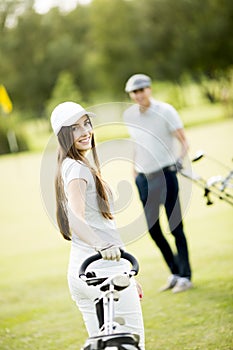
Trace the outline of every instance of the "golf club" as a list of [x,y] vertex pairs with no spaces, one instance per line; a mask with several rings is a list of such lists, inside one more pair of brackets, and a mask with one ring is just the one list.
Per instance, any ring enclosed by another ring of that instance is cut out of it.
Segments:
[[[212,176],[205,180],[204,178],[197,174],[192,171],[191,173],[184,169],[178,170],[181,175],[189,179],[204,190],[204,196],[206,199],[206,204],[209,205],[214,204],[210,197],[211,194],[233,206],[233,194],[228,191],[233,188],[232,178],[233,180],[233,171],[230,169],[229,173],[225,177],[221,175]],[[229,168],[217,160],[211,157],[207,157],[203,151],[199,150],[196,154],[192,160],[193,163],[205,157],[214,161],[224,166],[224,168],[229,170]]]
[[226,169],[229,170],[230,170],[232,169],[217,159],[213,157],[208,155],[202,150],[198,150],[196,153],[196,154],[192,160],[192,162],[195,162],[203,158],[205,158],[220,165]]

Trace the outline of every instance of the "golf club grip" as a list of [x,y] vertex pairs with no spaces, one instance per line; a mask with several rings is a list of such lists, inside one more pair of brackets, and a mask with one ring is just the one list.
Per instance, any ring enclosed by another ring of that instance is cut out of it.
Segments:
[[[120,249],[121,253],[121,258],[128,260],[131,263],[132,267],[130,273],[134,274],[132,275],[137,275],[139,270],[139,266],[138,262],[135,257],[128,253]],[[98,251],[98,253],[89,257],[84,261],[80,267],[79,272],[79,277],[85,275],[85,272],[88,266],[95,261],[102,259],[102,257],[100,253]]]

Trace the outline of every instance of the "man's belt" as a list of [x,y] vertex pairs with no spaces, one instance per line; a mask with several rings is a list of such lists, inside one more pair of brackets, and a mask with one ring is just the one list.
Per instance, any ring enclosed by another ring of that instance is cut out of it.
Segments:
[[146,173],[138,173],[144,175],[147,179],[151,179],[159,175],[160,175],[165,172],[169,171],[176,172],[177,170],[177,168],[175,164],[169,166],[167,166],[160,169],[154,172],[145,174]]

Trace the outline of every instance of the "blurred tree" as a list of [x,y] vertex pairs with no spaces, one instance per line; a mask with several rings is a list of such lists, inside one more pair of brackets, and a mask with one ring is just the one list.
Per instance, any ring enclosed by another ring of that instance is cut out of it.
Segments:
[[62,14],[55,8],[44,15],[40,15],[29,9],[22,15],[18,19],[17,27],[7,28],[4,34],[4,37],[0,39],[0,46],[3,57],[1,61],[0,74],[3,81],[7,81],[7,85],[15,103],[20,109],[33,111],[34,116],[39,116],[43,114],[44,104],[49,97],[60,72],[64,70],[69,70],[76,81],[82,81],[83,77],[82,70],[85,63],[85,57],[84,52],[86,48],[82,40],[85,40],[84,32],[86,27],[86,18],[82,7],[76,8],[76,15],[80,20],[70,20],[71,14]]
[[59,74],[59,75],[51,95],[50,99],[47,101],[46,106],[46,111],[48,116],[50,116],[52,111],[57,104],[67,101],[74,101],[81,104],[83,103],[83,100],[81,92],[78,86],[76,85],[72,76],[69,72],[65,71],[64,71]]
[[[228,0],[206,0],[204,3],[200,0],[196,0],[189,5],[192,7],[193,18],[188,27],[185,37],[185,42],[188,49],[185,60],[186,69],[190,75],[202,85],[204,94],[211,103],[219,102],[221,99],[222,82],[230,79],[233,62],[233,41],[231,33],[233,32],[233,2]],[[207,84],[207,79],[212,82]],[[227,84],[222,90],[227,89]],[[187,44],[192,43],[192,45]]]
[[[118,100],[124,97],[124,83],[130,75],[136,72],[144,72],[150,74],[154,79],[180,81],[185,74],[201,81],[203,76],[221,81],[228,77],[232,66],[233,46],[232,34],[233,30],[233,4],[232,0],[163,0],[149,0],[145,1],[135,0],[94,0],[87,6],[78,5],[75,10],[64,14],[55,7],[44,15],[37,14],[32,7],[33,0],[2,0],[0,4],[0,19],[1,23],[0,48],[1,55],[0,66],[1,83],[6,85],[16,108],[29,112],[35,117],[43,115],[45,103],[50,97],[60,72],[66,71],[70,73],[75,84],[81,88],[83,100],[89,103],[92,95],[101,93],[108,99]],[[9,21],[13,18],[18,21]]]
[[227,72],[232,64],[233,50],[233,41],[231,33],[233,32],[233,2],[230,0],[207,0],[203,2],[202,0],[181,0],[177,1],[169,0],[147,0],[145,3],[138,1],[138,9],[142,15],[146,20],[142,28],[142,38],[150,38],[150,40],[140,41],[145,55],[145,62],[154,75],[162,79],[166,78],[175,80],[178,79],[188,72],[192,77],[199,77],[206,73],[209,77],[217,75],[221,69],[223,74]]
[[17,17],[28,9],[32,8],[33,4],[34,4],[34,0],[1,0],[0,5],[0,32],[3,32],[7,25],[12,25],[17,21]]
[[140,26],[140,13],[137,12],[133,1],[117,0],[93,0],[91,7],[91,28],[90,33],[96,54],[95,58],[97,79],[99,84],[98,88],[104,88],[109,92],[110,90],[115,98],[124,96],[124,83],[130,75],[137,71],[143,70],[142,54],[138,49],[137,38]]

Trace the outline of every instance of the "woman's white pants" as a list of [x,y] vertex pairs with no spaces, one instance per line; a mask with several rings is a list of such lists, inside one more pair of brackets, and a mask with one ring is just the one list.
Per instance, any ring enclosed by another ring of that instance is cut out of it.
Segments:
[[[121,332],[129,332],[139,334],[140,338],[140,346],[142,350],[144,349],[144,327],[140,301],[136,285],[134,278],[131,278],[129,287],[120,292],[120,300],[114,303],[115,311],[115,317],[120,317],[124,319],[125,323],[121,328]],[[94,300],[100,297],[101,293],[98,286],[89,286],[76,275],[68,272],[68,282],[70,291],[72,298],[76,303],[82,314],[85,325],[88,332],[89,336],[94,336],[98,334],[99,326],[95,308]],[[98,269],[93,269],[97,276],[103,277],[122,273],[122,265],[120,266],[113,266],[107,269],[100,268]]]

